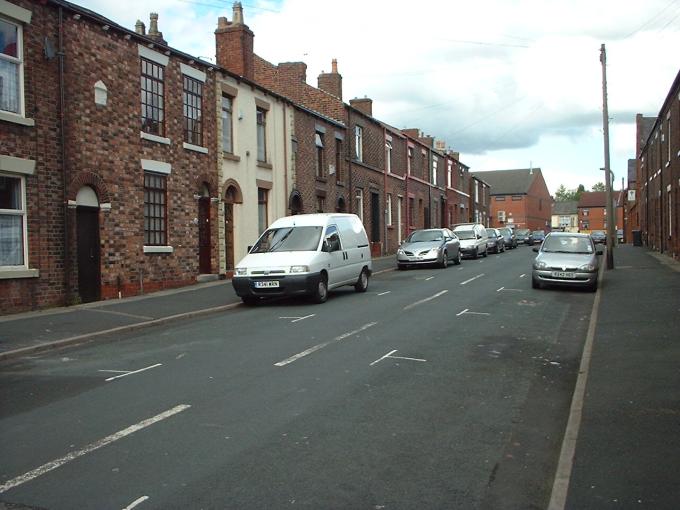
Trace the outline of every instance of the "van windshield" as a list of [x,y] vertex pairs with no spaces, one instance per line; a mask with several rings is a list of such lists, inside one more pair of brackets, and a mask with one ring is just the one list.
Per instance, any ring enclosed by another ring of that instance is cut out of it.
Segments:
[[475,239],[476,237],[474,231],[470,230],[463,230],[459,231],[455,231],[455,233],[459,238],[460,239],[464,240]]
[[274,229],[268,229],[259,239],[249,253],[285,252],[286,251],[315,251],[318,247],[323,227],[319,226],[302,226],[300,227],[290,227]]

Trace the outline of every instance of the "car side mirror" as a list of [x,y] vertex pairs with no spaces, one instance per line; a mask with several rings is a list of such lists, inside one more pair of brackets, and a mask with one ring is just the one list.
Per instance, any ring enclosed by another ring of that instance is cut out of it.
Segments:
[[477,235],[477,239],[482,239],[482,236],[478,234]]
[[252,245],[248,245],[250,246],[247,246],[247,252],[250,252],[253,246]]
[[533,249],[532,247],[533,251],[538,253],[540,249],[540,247],[533,247]]

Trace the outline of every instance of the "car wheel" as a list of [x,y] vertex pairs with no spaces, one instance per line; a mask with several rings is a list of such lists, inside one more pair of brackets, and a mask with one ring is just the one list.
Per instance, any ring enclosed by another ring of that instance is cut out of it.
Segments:
[[478,249],[474,249],[476,250],[474,251],[471,258],[476,259],[478,258],[479,254]]
[[366,292],[368,286],[369,278],[366,269],[363,269],[360,274],[357,282],[354,287],[356,292]]
[[456,265],[460,265],[461,263],[461,254],[460,250],[458,250],[456,258],[454,260],[454,264]]
[[598,284],[597,279],[594,283],[589,286],[588,287],[588,291],[592,292],[596,292],[598,287]]
[[328,290],[326,278],[322,274],[322,276],[317,284],[315,291],[312,297],[314,302],[320,304],[326,302],[328,295]]
[[441,268],[447,268],[448,266],[448,255],[447,251],[444,251],[443,253],[442,260],[441,265],[440,263]]
[[503,245],[501,251],[501,252],[505,252],[505,245]]
[[257,304],[258,298],[250,296],[244,296],[241,298],[244,305],[249,306],[253,306]]
[[482,256],[486,258],[488,255],[488,248],[483,252]]

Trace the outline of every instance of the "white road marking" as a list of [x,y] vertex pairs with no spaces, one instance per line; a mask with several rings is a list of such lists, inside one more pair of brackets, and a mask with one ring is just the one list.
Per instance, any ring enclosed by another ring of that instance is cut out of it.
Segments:
[[476,276],[465,281],[460,283],[460,285],[466,285],[466,284],[479,278],[484,276],[484,274],[483,273]]
[[427,281],[434,279],[434,276],[431,276],[425,279]]
[[121,510],[131,510],[143,502],[149,499],[149,497],[147,496],[143,496],[132,502],[131,504]]
[[462,311],[455,315],[457,316],[460,316],[466,313],[470,309],[465,309]]
[[499,292],[503,290],[505,288],[503,287],[502,287],[496,290],[498,291],[495,292]]
[[281,367],[291,363],[301,358],[319,350],[333,343],[355,335],[379,323],[373,322],[364,325],[358,329],[344,334],[334,338],[335,339],[314,346],[282,361],[276,363],[273,365]]
[[520,275],[520,278],[524,278],[526,275],[527,274],[524,274]]
[[377,294],[379,296],[385,295],[391,293],[391,291],[387,291]]
[[502,287],[496,290],[498,291],[495,292],[508,291],[521,292],[524,290],[520,289],[514,289]]
[[154,365],[143,368],[135,371],[131,371],[123,373],[120,375],[111,377],[106,379],[105,381],[107,382],[124,377],[135,374],[154,368],[158,367],[163,365],[160,363]]
[[432,296],[413,303],[404,307],[403,310],[406,310],[414,307],[434,299],[448,292],[448,290],[444,290]]
[[484,315],[486,316],[490,315],[490,313],[482,312],[472,312],[468,310],[470,309],[466,309],[456,314],[456,316],[460,316],[464,314],[480,315]]
[[0,493],[3,493],[13,488],[28,482],[61,466],[73,460],[112,443],[162,420],[166,419],[191,407],[190,405],[182,404],[157,415],[151,418],[145,420],[88,445],[81,449],[73,451],[62,457],[47,463],[29,472],[8,481],[0,486]]
[[412,361],[424,362],[428,361],[424,359],[405,357],[399,356],[393,356],[391,355],[399,351],[393,350],[388,353],[377,360],[376,360],[368,366],[372,366],[387,358],[396,359],[407,360]]

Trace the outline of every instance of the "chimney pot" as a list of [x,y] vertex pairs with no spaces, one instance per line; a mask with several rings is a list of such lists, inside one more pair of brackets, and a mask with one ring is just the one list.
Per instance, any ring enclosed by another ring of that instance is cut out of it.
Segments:
[[228,19],[225,17],[219,17],[218,20],[218,30],[221,29],[226,29],[229,25]]
[[146,29],[144,24],[141,20],[137,20],[135,26],[135,32],[138,34],[142,35],[146,35]]
[[332,73],[338,73],[337,59],[333,58],[335,59],[332,59]]
[[236,1],[233,5],[233,25],[244,25],[243,10],[242,5],[240,1]]

